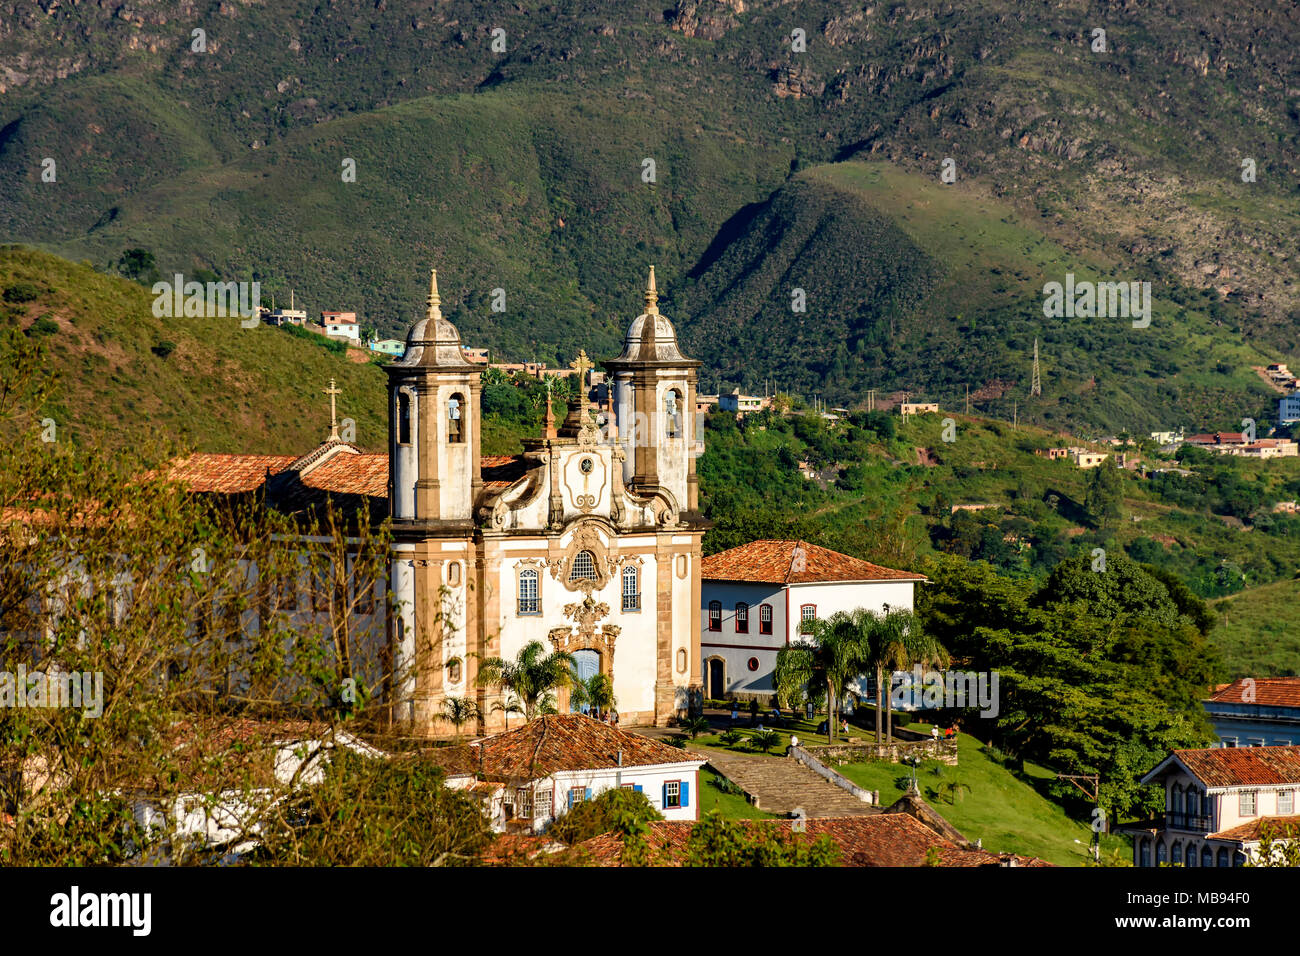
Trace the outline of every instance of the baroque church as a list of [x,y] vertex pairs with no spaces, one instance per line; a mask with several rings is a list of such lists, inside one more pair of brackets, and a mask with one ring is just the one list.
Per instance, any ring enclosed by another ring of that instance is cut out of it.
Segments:
[[[457,329],[441,312],[436,273],[432,273],[425,315],[409,331],[404,355],[387,366],[389,417],[387,453],[367,453],[340,437],[331,382],[331,430],[324,443],[304,455],[196,454],[175,463],[171,475],[195,493],[225,498],[249,497],[288,514],[335,505],[377,523],[391,515],[394,541],[386,581],[360,582],[351,574],[343,612],[369,687],[382,685],[395,727],[420,735],[448,736],[455,730],[444,714],[447,698],[467,698],[479,704],[478,733],[505,730],[513,713],[500,688],[478,686],[479,665],[490,657],[513,660],[530,641],[574,655],[580,676],[609,675],[621,724],[661,724],[701,703],[700,623],[702,535],[695,462],[703,447],[694,420],[698,363],[681,355],[672,323],[659,310],[652,268],[642,313],[630,322],[621,354],[604,362],[607,402],[601,409],[588,400],[586,353],[574,363],[580,382],[563,421],[557,424],[548,405],[543,434],[525,439],[521,456],[481,455],[481,365],[469,362]],[[267,613],[287,614],[300,636],[339,614],[340,600],[320,592],[308,571],[288,587]],[[240,626],[247,635],[264,627],[258,611]],[[567,688],[555,700],[561,713],[571,709]]]
[[[643,312],[630,322],[621,354],[604,362],[610,388],[603,423],[587,399],[585,354],[578,361],[579,388],[558,428],[549,414],[543,435],[526,439],[522,456],[484,459],[480,450],[481,366],[467,362],[458,331],[441,313],[436,273],[431,274],[426,315],[409,330],[405,354],[386,368],[389,380],[389,504],[394,530],[390,582],[397,611],[388,628],[397,680],[393,692],[394,719],[418,733],[446,733],[442,712],[446,697],[478,697],[481,733],[501,730],[509,717],[499,689],[477,687],[478,663],[491,657],[512,660],[530,641],[573,654],[584,677],[597,672],[610,676],[622,724],[661,724],[699,702],[700,684],[701,541],[705,528],[699,509],[695,460],[700,449],[692,424],[699,363],[682,356],[671,321],[659,311],[652,267]],[[570,708],[566,689],[556,702],[562,713]]]

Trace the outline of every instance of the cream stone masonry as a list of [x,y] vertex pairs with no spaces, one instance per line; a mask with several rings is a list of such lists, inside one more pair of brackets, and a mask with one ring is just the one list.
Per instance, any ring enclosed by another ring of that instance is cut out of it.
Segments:
[[[700,703],[699,612],[701,540],[706,526],[699,512],[695,459],[701,437],[693,434],[697,363],[681,355],[670,319],[659,313],[653,267],[645,294],[645,311],[631,322],[621,355],[604,363],[613,381],[612,417],[602,430],[587,399],[587,373],[594,365],[583,352],[573,365],[580,387],[558,429],[549,415],[543,436],[527,439],[506,481],[484,482],[480,450],[481,366],[466,361],[457,329],[441,313],[436,273],[431,274],[426,316],[409,330],[405,355],[386,369],[389,379],[390,506],[394,532],[391,581],[396,607],[389,630],[394,664],[394,720],[417,734],[437,736],[453,733],[442,712],[447,697],[473,697],[479,704],[478,734],[503,730],[509,717],[500,688],[477,686],[478,663],[492,657],[512,659],[531,641],[582,656],[590,667],[611,677],[621,724],[662,724]],[[570,709],[567,690],[556,701],[561,713]]]

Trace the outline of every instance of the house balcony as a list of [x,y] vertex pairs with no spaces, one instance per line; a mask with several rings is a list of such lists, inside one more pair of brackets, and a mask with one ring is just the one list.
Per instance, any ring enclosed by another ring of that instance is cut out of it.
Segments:
[[1165,814],[1165,829],[1195,832],[1203,834],[1213,831],[1210,815],[1191,814],[1179,812],[1170,812]]

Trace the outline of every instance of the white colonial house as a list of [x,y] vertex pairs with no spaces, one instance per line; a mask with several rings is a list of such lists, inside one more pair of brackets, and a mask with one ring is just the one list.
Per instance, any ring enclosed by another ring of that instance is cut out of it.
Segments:
[[926,580],[922,575],[884,567],[799,540],[759,540],[702,559],[702,601],[700,651],[704,668],[706,696],[717,700],[727,695],[766,698],[774,693],[772,676],[778,650],[788,644],[803,639],[800,629],[803,621],[861,608],[882,612],[891,609],[912,610],[915,584]]
[[687,751],[579,714],[545,715],[519,727],[472,743],[453,758],[446,785],[454,789],[466,790],[479,797],[496,832],[542,832],[556,818],[580,802],[593,799],[608,789],[622,788],[642,793],[667,821],[696,821],[699,817],[699,768],[705,761]]
[[360,341],[360,329],[355,312],[339,312],[331,311],[321,313],[322,325],[327,336],[347,339],[357,345]]
[[1300,825],[1295,796],[1300,788],[1300,746],[1268,746],[1264,747],[1223,747],[1193,750],[1177,750],[1141,779],[1142,784],[1159,784],[1164,788],[1166,811],[1163,818],[1125,825],[1117,829],[1134,836],[1134,865],[1145,867],[1164,865],[1235,867],[1256,856],[1266,824],[1291,833]]

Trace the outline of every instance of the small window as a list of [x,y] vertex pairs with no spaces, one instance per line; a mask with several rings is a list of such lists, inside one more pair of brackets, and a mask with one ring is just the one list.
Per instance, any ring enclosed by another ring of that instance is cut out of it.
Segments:
[[524,820],[531,820],[533,815],[533,789],[525,787],[517,789],[515,803],[515,814],[516,818]]
[[1207,845],[1203,845],[1201,852],[1201,867],[1213,867],[1214,863],[1213,854],[1211,849]]
[[460,682],[462,674],[461,660],[457,659],[453,659],[447,664],[448,674],[448,682],[452,684],[456,684]]
[[464,435],[462,415],[464,400],[460,394],[454,394],[448,401],[448,441],[452,443],[461,443],[464,439]]
[[397,416],[398,424],[398,431],[397,442],[401,445],[411,445],[411,404],[410,395],[404,391],[399,391],[397,396],[398,404]]
[[1277,811],[1278,815],[1289,815],[1294,813],[1294,790],[1282,790],[1278,792],[1277,801]]
[[571,807],[579,803],[584,802],[586,794],[585,788],[581,787],[575,787],[569,789],[569,806]]
[[805,622],[817,619],[816,618],[816,606],[812,604],[801,605],[801,621]]
[[622,611],[639,611],[641,598],[639,586],[639,577],[637,568],[629,566],[622,570]]
[[593,553],[587,549],[578,552],[573,561],[571,572],[569,577],[569,581],[580,580],[596,580],[595,560]]
[[773,614],[771,605],[764,604],[760,606],[760,616],[759,620],[760,626],[760,634],[765,635],[771,635],[773,632]]
[[1228,850],[1225,848],[1220,848],[1217,853],[1217,867],[1230,867],[1230,860]]
[[676,808],[680,808],[681,804],[681,794],[680,796],[681,785],[680,781],[666,781],[664,788],[664,809]]
[[534,793],[534,800],[533,811],[536,819],[541,820],[548,820],[552,815],[552,802],[553,794],[550,786],[537,789]]
[[456,587],[460,585],[461,581],[461,566],[459,562],[454,561],[449,563],[448,572],[448,582],[449,586]]
[[753,672],[758,670],[760,663],[756,657],[750,657],[747,662],[747,667],[749,671]]
[[518,584],[518,600],[517,615],[540,615],[539,586],[539,575],[537,571],[532,569],[526,569],[519,573]]
[[665,407],[666,437],[671,438],[679,438],[682,432],[681,409],[681,394],[672,388],[665,395]]
[[685,649],[679,649],[677,653],[677,669],[679,673],[686,673],[688,661],[688,656]]
[[1256,815],[1257,791],[1244,791],[1239,794],[1239,815],[1244,816],[1252,816]]
[[749,629],[748,620],[748,605],[742,602],[735,605],[735,629],[736,633],[748,633]]
[[708,608],[708,631],[715,632],[721,631],[722,607],[720,601],[710,601]]

